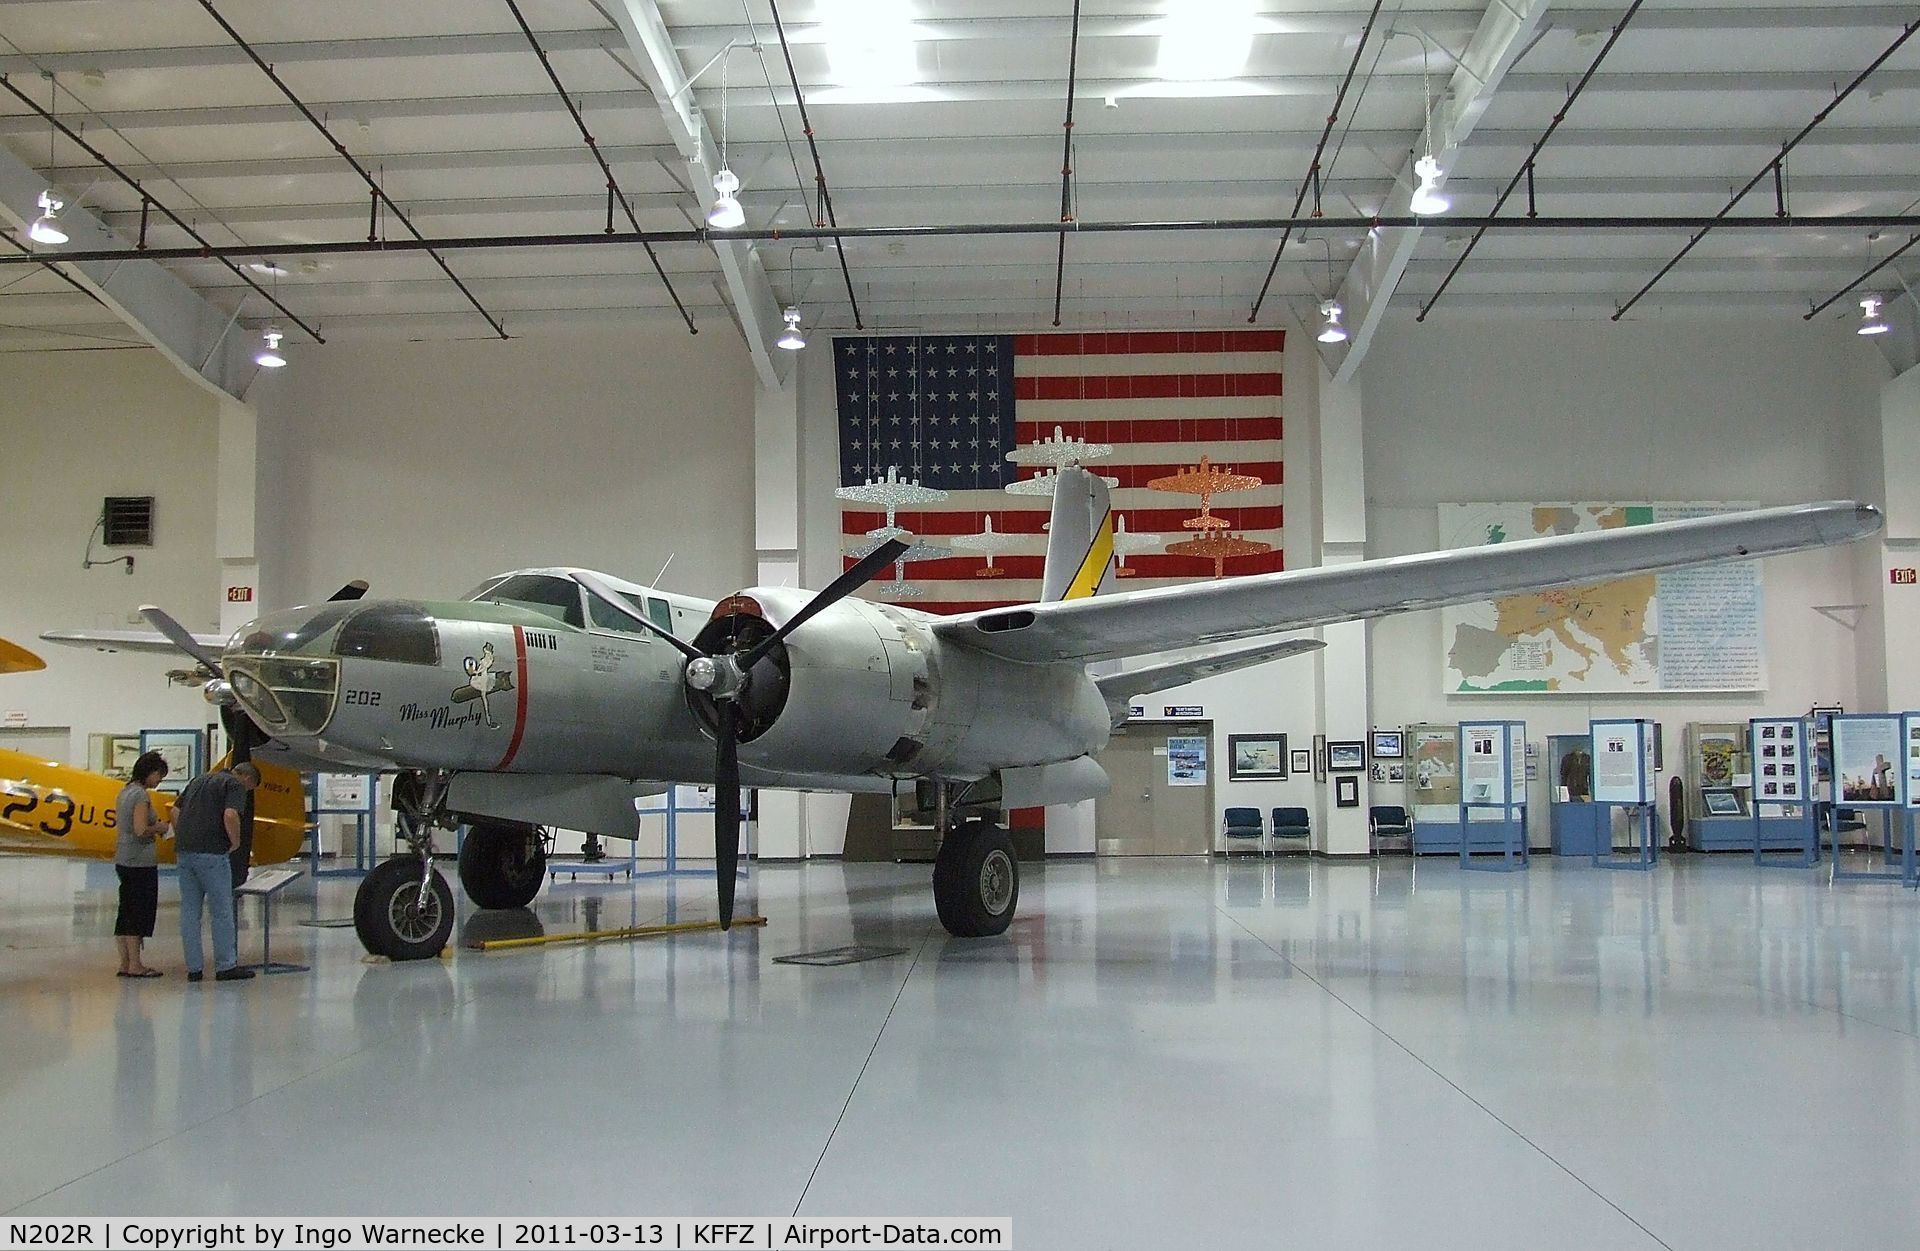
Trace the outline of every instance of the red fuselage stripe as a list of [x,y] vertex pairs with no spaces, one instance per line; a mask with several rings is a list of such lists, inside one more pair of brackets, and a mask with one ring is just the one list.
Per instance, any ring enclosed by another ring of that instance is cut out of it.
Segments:
[[523,628],[516,625],[513,629],[516,651],[516,718],[509,745],[495,770],[505,770],[511,765],[522,743],[527,723],[528,693],[528,674],[527,651]]

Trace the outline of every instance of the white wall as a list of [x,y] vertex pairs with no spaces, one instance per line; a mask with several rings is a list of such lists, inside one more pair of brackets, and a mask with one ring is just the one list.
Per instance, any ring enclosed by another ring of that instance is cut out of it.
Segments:
[[448,343],[371,343],[289,349],[290,365],[250,394],[261,413],[259,494],[263,593],[278,607],[325,596],[351,577],[367,578],[375,595],[457,596],[493,572],[535,565],[583,565],[650,582],[670,554],[675,560],[662,586],[715,598],[752,583],[754,545],[753,376],[738,335],[714,325],[695,337],[667,330]]
[[[184,664],[180,658],[99,653],[40,643],[40,631],[63,628],[146,628],[135,612],[141,603],[162,603],[193,630],[218,627],[215,492],[219,404],[213,394],[188,381],[157,353],[145,348],[0,355],[0,448],[4,448],[4,495],[0,497],[0,552],[8,573],[0,600],[0,634],[41,654],[50,666],[41,673],[0,677],[0,711],[23,713],[32,725],[72,727],[69,762],[84,764],[89,732],[133,733],[144,727],[202,728],[212,712],[194,689],[166,686],[164,673]],[[130,577],[120,565],[82,570],[85,545],[107,495],[155,495],[155,547],[97,550],[95,556],[132,554],[136,565]]]
[[[1652,325],[1479,323],[1452,315],[1422,327],[1405,320],[1382,335],[1362,371],[1372,556],[1403,554],[1437,547],[1439,504],[1474,501],[1746,501],[1784,503],[1851,496],[1859,490],[1856,462],[1878,417],[1883,362],[1844,327],[1773,321],[1716,323],[1665,321]],[[1852,630],[1813,611],[1813,606],[1858,603],[1854,565],[1871,557],[1841,549],[1770,559],[1763,566],[1769,690],[1762,695],[1472,698],[1443,696],[1440,613],[1414,614],[1374,624],[1374,723],[1454,722],[1472,716],[1524,718],[1530,740],[1543,744],[1547,734],[1581,732],[1594,715],[1646,716],[1664,723],[1668,761],[1678,761],[1684,722],[1803,711],[1817,702],[1862,707]],[[1545,841],[1545,778],[1533,790],[1534,840]]]

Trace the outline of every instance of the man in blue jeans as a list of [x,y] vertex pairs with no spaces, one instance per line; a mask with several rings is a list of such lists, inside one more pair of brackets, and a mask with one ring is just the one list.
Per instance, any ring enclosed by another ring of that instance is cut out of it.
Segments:
[[181,894],[181,932],[189,982],[200,982],[203,976],[201,921],[203,903],[211,918],[217,981],[252,979],[254,971],[238,967],[232,872],[228,856],[241,845],[242,820],[252,792],[260,782],[259,770],[249,763],[239,763],[226,770],[204,774],[192,780],[178,798],[174,811],[175,844]]

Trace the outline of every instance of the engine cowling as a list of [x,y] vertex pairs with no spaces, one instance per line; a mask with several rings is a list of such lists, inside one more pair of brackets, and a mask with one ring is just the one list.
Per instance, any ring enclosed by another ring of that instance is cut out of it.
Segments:
[[[742,697],[742,762],[789,772],[836,775],[979,777],[997,767],[1060,761],[1099,750],[1111,729],[1106,707],[1089,678],[1078,667],[1021,665],[941,642],[916,614],[849,598],[819,613],[757,663]],[[760,588],[723,600],[700,637],[699,647],[744,651],[762,640],[808,600],[807,593],[784,588]],[[689,702],[710,731],[716,722],[711,698],[689,687]]]

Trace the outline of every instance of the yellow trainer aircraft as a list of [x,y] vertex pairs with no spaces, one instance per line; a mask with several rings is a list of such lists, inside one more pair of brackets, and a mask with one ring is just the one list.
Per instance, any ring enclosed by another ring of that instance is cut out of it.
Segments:
[[[100,860],[113,859],[117,836],[117,800],[122,780],[0,748],[0,851]],[[257,761],[263,780],[256,792],[252,860],[256,866],[282,862],[297,855],[308,830],[302,784],[298,772]],[[0,638],[0,675],[45,669],[42,658]],[[153,795],[158,818],[170,821],[174,797],[163,792]],[[172,838],[162,838],[156,851],[163,865],[175,859]]]

